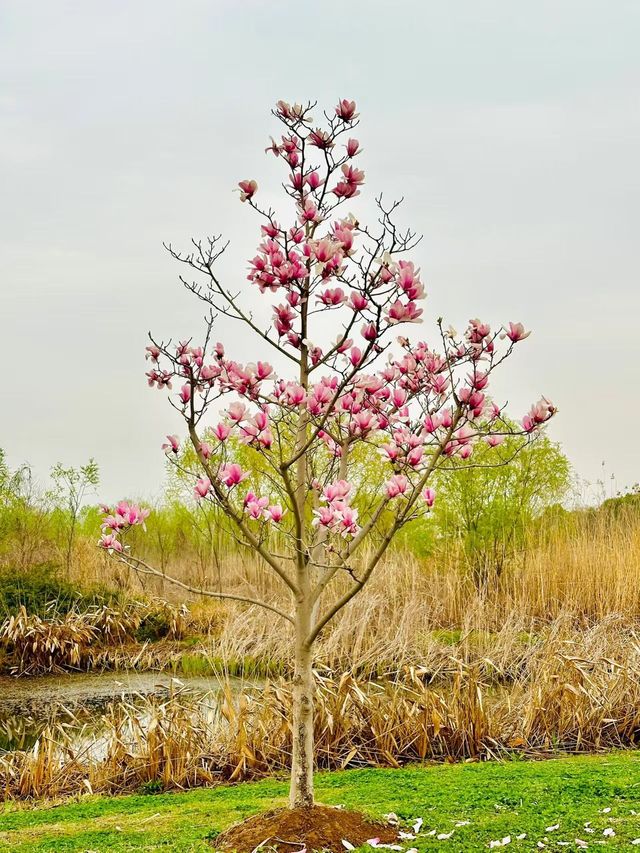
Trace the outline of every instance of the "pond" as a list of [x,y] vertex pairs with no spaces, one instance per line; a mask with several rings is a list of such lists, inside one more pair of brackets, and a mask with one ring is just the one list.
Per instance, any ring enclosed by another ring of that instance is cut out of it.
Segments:
[[[0,676],[0,753],[32,747],[54,718],[70,734],[77,733],[78,740],[85,740],[90,732],[100,741],[100,718],[107,706],[119,703],[142,707],[148,697],[164,698],[176,692],[190,701],[199,700],[214,713],[218,704],[217,698],[222,689],[222,682],[216,677],[177,677],[157,672],[105,672],[107,673],[73,674],[15,678]],[[226,683],[238,691],[255,687],[257,683],[239,679],[228,679]]]

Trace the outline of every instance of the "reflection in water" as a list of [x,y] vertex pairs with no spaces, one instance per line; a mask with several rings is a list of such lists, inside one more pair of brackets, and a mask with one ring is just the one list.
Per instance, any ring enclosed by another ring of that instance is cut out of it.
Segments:
[[[0,677],[0,753],[31,748],[47,729],[64,730],[76,747],[86,749],[98,756],[104,747],[104,723],[102,716],[109,706],[135,709],[141,712],[138,718],[144,726],[145,717],[143,710],[147,698],[184,697],[184,703],[196,701],[212,718],[218,714],[218,698],[223,685],[219,679],[212,677],[174,678],[162,673],[96,673],[88,674],[15,678]],[[231,679],[226,682],[236,690],[247,690],[253,684],[240,679]]]

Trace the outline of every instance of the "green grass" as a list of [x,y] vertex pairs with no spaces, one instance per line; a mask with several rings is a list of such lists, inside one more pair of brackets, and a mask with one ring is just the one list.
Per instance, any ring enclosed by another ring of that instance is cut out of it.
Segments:
[[[586,839],[590,849],[631,848],[630,841],[640,836],[640,752],[632,752],[541,761],[427,766],[392,770],[363,770],[318,774],[317,795],[320,802],[365,810],[374,817],[394,810],[404,820],[424,817],[424,830],[455,831],[449,841],[426,835],[404,845],[422,850],[463,851],[487,850],[489,841],[511,835],[510,851],[538,850],[537,842],[543,840],[546,850],[576,849],[575,838]],[[216,834],[234,822],[273,805],[285,803],[286,782],[269,780],[235,787],[196,790],[182,794],[135,795],[110,798],[93,796],[55,807],[6,806],[0,813],[0,850],[15,853],[133,851],[210,851]],[[614,838],[602,835],[606,827],[614,828]],[[589,835],[583,825],[589,820],[595,832]],[[545,828],[559,823],[559,829],[548,833]],[[456,821],[470,821],[467,826],[455,827]],[[527,832],[526,840],[516,840],[517,835]],[[558,842],[571,842],[568,848]]]
[[282,661],[275,660],[267,660],[251,656],[237,657],[219,657],[202,650],[197,652],[183,652],[174,665],[174,671],[178,674],[187,677],[200,677],[212,675],[227,675],[231,677],[248,678],[274,678],[284,675],[288,669]]

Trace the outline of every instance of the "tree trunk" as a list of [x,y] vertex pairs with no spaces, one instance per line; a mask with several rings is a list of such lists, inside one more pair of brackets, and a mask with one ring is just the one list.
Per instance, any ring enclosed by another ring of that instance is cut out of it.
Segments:
[[309,633],[310,615],[310,607],[301,604],[296,620],[295,668],[293,682],[293,739],[290,794],[290,808],[311,807],[314,803],[313,779],[314,759],[314,721],[313,717],[314,691],[314,683],[312,667],[313,657],[311,648],[306,647],[305,640]]

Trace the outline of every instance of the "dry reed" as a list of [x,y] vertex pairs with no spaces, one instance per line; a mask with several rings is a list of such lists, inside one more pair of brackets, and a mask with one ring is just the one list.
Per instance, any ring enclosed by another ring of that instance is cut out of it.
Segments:
[[[459,649],[441,657],[438,680],[422,668],[407,669],[398,680],[366,681],[346,672],[340,679],[317,676],[316,763],[321,768],[356,766],[397,766],[411,761],[478,760],[516,754],[545,755],[558,750],[576,752],[637,745],[640,735],[640,639],[630,626],[613,617],[579,633],[568,620],[558,620],[522,657],[519,675],[504,683],[500,662],[484,656],[484,649],[462,661]],[[0,786],[7,799],[62,796],[81,791],[124,792],[152,784],[162,789],[178,789],[253,778],[287,769],[290,751],[291,692],[283,682],[237,693],[227,685],[221,693],[196,700],[176,691],[164,700],[154,697],[111,705],[95,730],[69,735],[68,715],[62,724],[53,720],[32,749],[10,753],[0,759]]]

